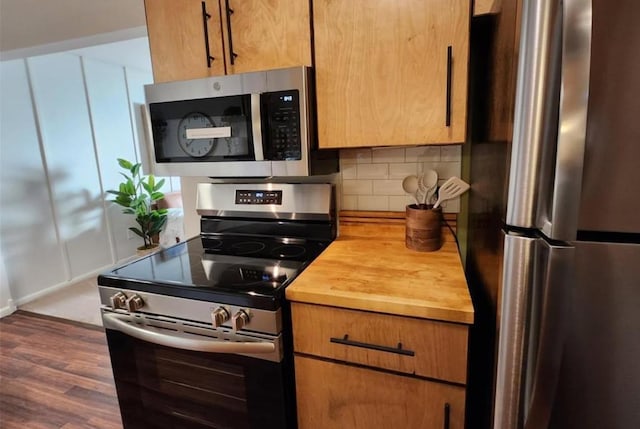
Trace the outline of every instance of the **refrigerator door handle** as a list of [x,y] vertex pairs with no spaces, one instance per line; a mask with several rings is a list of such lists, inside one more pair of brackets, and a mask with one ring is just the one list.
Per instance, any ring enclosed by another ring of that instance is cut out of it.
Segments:
[[504,261],[502,277],[502,297],[498,319],[498,341],[494,417],[494,429],[508,429],[521,428],[523,418],[525,382],[529,319],[529,307],[534,276],[536,243],[539,239],[510,235],[505,235],[504,246]]
[[567,241],[575,239],[583,169],[589,82],[591,38],[591,0],[532,0],[523,3],[513,139],[509,179],[506,224],[519,227],[541,229],[551,238]]
[[551,65],[554,51],[552,43],[554,8],[554,1],[539,0],[523,1],[516,95],[513,137],[509,176],[506,218],[506,224],[526,228],[536,228],[536,220],[538,197],[541,191],[539,181],[544,144],[545,126],[553,100],[549,100],[550,94],[554,93]]
[[504,243],[504,261],[502,277],[502,298],[498,320],[498,340],[494,418],[493,429],[547,429],[558,384],[564,344],[567,332],[566,321],[571,295],[575,248],[553,245],[540,238],[507,234]]
[[543,188],[540,202],[537,226],[549,237],[556,240],[567,241],[576,240],[582,185],[586,137],[591,55],[592,21],[592,0],[559,0],[561,5],[562,46],[561,51],[561,80],[556,152],[554,156],[549,155],[544,162],[555,163],[555,175],[552,186]]
[[540,277],[534,283],[541,285],[538,297],[532,301],[537,308],[532,308],[531,314],[539,321],[531,323],[537,328],[535,333],[531,335],[529,356],[535,356],[533,370],[528,385],[530,394],[525,399],[528,408],[525,414],[525,420],[524,429],[548,428],[559,380],[565,341],[567,337],[567,321],[573,287],[572,278],[574,263],[575,248],[554,246],[541,242],[541,251],[538,260],[543,262],[537,272]]

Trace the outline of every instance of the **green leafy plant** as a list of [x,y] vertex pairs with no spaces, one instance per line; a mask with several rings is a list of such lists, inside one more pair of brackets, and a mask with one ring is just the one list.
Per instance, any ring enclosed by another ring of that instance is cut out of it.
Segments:
[[153,243],[153,236],[159,234],[167,221],[167,209],[156,209],[156,201],[164,198],[164,194],[159,191],[164,183],[164,178],[156,183],[153,175],[145,176],[141,174],[141,164],[117,158],[119,166],[127,171],[127,173],[121,173],[126,181],[119,183],[119,190],[107,190],[108,193],[115,195],[115,199],[111,201],[123,207],[123,213],[134,215],[138,226],[128,228],[143,239],[145,244],[137,249],[143,250],[155,247],[158,243]]

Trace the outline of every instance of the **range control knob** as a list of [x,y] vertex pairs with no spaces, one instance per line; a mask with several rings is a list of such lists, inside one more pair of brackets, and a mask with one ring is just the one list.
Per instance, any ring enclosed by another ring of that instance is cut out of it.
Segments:
[[232,319],[232,327],[234,331],[238,331],[242,329],[248,325],[250,321],[250,317],[248,313],[243,310],[239,310],[239,311],[235,313]]
[[140,309],[144,306],[144,301],[139,295],[135,294],[134,294],[126,300],[126,306],[129,311],[136,311]]
[[122,309],[126,308],[126,302],[127,298],[125,294],[121,292],[117,292],[117,293],[113,295],[109,298],[110,300],[111,307],[114,309]]
[[215,329],[221,326],[230,319],[230,315],[228,311],[223,307],[219,307],[212,311],[211,315],[212,319],[212,324]]

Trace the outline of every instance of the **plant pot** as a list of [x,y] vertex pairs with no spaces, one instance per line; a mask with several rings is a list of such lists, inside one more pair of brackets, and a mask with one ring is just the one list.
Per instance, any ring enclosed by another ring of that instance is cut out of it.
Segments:
[[153,253],[158,250],[160,249],[160,248],[159,244],[154,244],[150,247],[141,246],[136,249],[136,255],[139,256],[144,256]]

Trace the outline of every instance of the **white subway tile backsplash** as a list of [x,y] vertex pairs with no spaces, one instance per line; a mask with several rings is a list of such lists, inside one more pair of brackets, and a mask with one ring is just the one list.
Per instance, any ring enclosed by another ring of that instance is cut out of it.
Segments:
[[413,174],[417,174],[417,168],[418,164],[414,162],[412,163],[395,163],[389,164],[389,179],[402,179],[407,176]]
[[373,180],[373,195],[406,195],[402,187],[402,180]]
[[340,171],[341,169],[342,178],[345,179],[356,179],[357,177],[357,169],[356,164],[348,164],[341,167]]
[[442,211],[445,213],[458,213],[460,210],[460,197],[456,197],[456,198],[446,201],[442,203]]
[[439,180],[445,180],[450,177],[455,176],[459,177],[461,173],[461,162],[460,161],[456,162],[431,162],[422,164],[422,171],[426,171],[427,169],[431,169],[435,170],[438,174]]
[[340,151],[340,160],[341,164],[367,163],[371,163],[372,157],[372,153],[371,149],[344,149]]
[[357,179],[384,179],[388,178],[388,174],[389,164],[385,163],[381,163],[377,164],[357,164]]
[[357,204],[358,200],[358,196],[354,195],[343,195],[342,199],[342,203],[341,210],[358,210],[358,206]]
[[359,195],[358,198],[358,210],[373,211],[389,211],[389,196],[367,196]]
[[382,148],[380,149],[372,149],[372,163],[401,163],[405,162],[405,148]]
[[448,162],[450,161],[459,162],[461,159],[461,145],[454,145],[452,146],[443,146],[441,149],[441,155],[440,160]]
[[373,187],[371,180],[342,180],[342,187],[343,195],[371,195]]
[[406,151],[405,161],[428,161],[435,162],[440,161],[441,155],[441,146],[419,146],[417,147],[406,148],[405,153]]
[[402,196],[389,196],[389,211],[400,211],[404,212],[407,205],[416,203],[411,197],[406,195]]
[[[405,194],[402,188],[402,179],[411,174],[419,174],[428,169],[437,170],[440,186],[451,176],[461,176],[461,148],[458,144],[453,146],[427,146],[400,148],[348,149],[340,150],[340,158],[342,189],[340,202],[342,210],[399,211],[404,211],[406,206],[415,202],[411,197]],[[460,212],[460,199],[456,198],[443,204],[443,211],[451,213]]]

